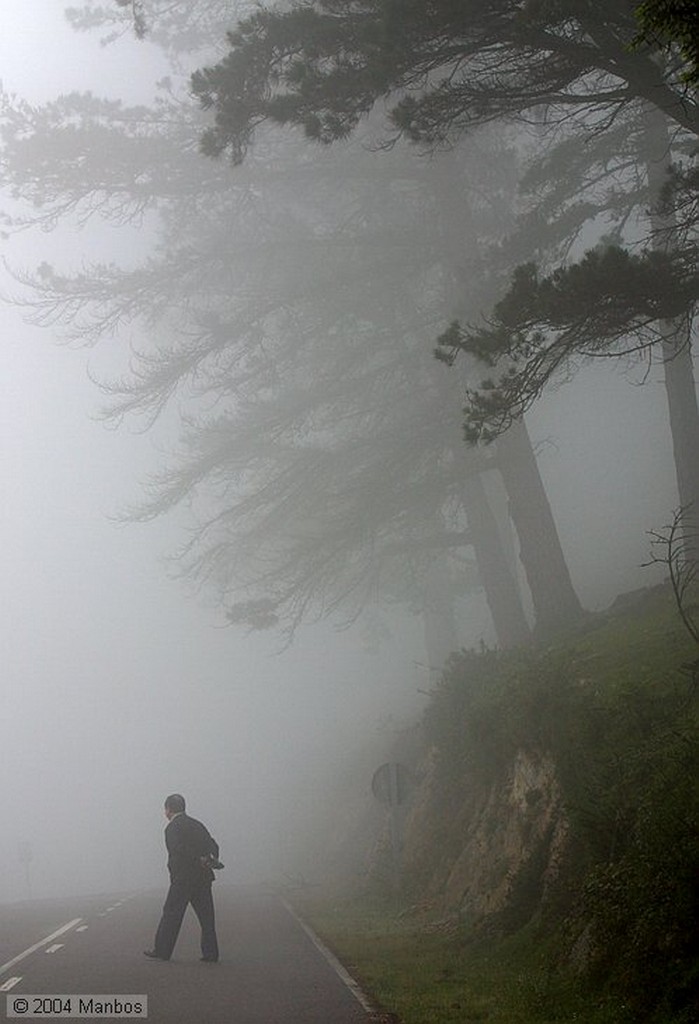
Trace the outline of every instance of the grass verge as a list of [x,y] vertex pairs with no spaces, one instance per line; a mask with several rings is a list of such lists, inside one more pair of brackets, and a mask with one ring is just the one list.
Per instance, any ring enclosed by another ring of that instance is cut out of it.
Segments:
[[296,901],[298,911],[339,958],[382,1012],[395,1015],[403,1024],[551,1024],[622,1024],[633,1019],[629,1010],[619,998],[589,994],[573,973],[550,968],[555,959],[554,940],[542,934],[540,929],[533,925],[507,940],[485,942],[458,932],[445,934],[387,908],[365,905],[355,902],[329,903]]

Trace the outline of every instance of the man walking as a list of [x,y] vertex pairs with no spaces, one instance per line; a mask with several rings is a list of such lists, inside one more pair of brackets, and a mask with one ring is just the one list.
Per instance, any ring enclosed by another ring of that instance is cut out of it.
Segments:
[[212,892],[213,868],[224,867],[219,862],[219,847],[203,824],[185,813],[185,799],[179,794],[171,794],[165,801],[165,814],[168,820],[165,832],[170,884],[155,938],[153,949],[145,951],[144,955],[152,959],[169,960],[176,943],[186,908],[191,903],[201,927],[201,961],[217,963],[219,957]]

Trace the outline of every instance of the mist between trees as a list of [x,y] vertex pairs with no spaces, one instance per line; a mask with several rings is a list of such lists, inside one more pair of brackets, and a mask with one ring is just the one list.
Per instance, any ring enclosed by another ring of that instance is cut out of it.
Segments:
[[684,507],[688,559],[696,559],[692,513],[699,498],[699,421],[690,345],[696,297],[696,101],[682,51],[665,40],[640,42],[632,3],[547,4],[329,0],[291,9],[201,0],[115,3],[89,3],[68,12],[74,27],[113,39],[134,30],[162,48],[172,68],[151,105],[135,106],[89,94],[64,95],[39,107],[7,93],[2,98],[2,173],[19,205],[4,218],[7,233],[102,222],[140,242],[122,261],[86,262],[79,272],[47,262],[15,273],[28,318],[91,346],[115,335],[128,355],[123,373],[97,381],[106,395],[105,417],[154,423],[166,409],[180,424],[179,450],[149,483],[134,519],[153,519],[177,506],[187,507],[191,526],[176,557],[182,574],[213,593],[231,624],[278,630],[289,640],[305,621],[326,617],[350,625],[371,605],[394,605],[423,616],[429,665],[436,670],[460,643],[478,640],[464,620],[473,594],[484,593],[498,646],[511,647],[576,626],[584,616],[524,417],[552,384],[570,381],[584,362],[635,368],[636,379],[664,375],[677,484],[663,507]]

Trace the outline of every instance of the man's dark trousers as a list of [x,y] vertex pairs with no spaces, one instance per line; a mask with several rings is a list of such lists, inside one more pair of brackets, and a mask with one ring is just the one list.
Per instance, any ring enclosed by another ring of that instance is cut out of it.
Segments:
[[155,937],[155,953],[159,958],[170,959],[176,943],[187,906],[190,902],[201,925],[201,947],[202,957],[207,960],[218,960],[219,953],[215,928],[215,918],[211,883],[208,879],[195,882],[173,881],[170,886],[163,909],[162,915]]

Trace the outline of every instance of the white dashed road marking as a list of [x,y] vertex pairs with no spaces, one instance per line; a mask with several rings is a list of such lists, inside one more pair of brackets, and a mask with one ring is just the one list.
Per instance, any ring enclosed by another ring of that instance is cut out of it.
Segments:
[[6,980],[0,987],[0,992],[7,992],[11,990],[16,984],[22,980],[21,976],[14,976]]
[[64,934],[79,924],[82,918],[77,917],[64,925],[2,965],[0,967],[0,975],[9,970],[14,965],[44,946],[50,943],[58,937]]
[[64,946],[64,943],[56,943],[48,947],[45,951],[47,954],[52,954]]

